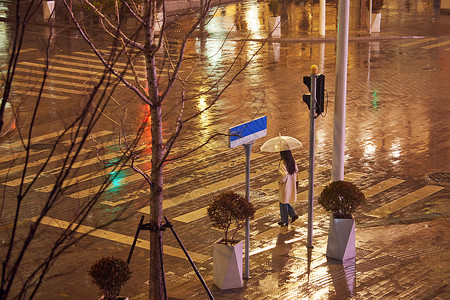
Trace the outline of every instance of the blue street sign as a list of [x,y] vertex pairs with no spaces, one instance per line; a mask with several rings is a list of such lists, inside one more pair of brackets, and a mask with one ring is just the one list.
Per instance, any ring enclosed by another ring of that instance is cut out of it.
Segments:
[[252,142],[259,138],[267,135],[267,116],[265,116],[260,118],[234,127],[229,129],[229,148],[233,148],[237,146],[247,144]]

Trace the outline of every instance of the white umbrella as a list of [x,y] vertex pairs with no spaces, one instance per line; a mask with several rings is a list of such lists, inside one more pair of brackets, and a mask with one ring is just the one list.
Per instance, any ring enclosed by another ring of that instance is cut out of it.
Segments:
[[275,137],[268,140],[260,147],[260,150],[264,152],[278,152],[282,151],[291,150],[302,147],[302,143],[296,139],[292,137],[288,136],[281,136],[281,134],[277,137]]

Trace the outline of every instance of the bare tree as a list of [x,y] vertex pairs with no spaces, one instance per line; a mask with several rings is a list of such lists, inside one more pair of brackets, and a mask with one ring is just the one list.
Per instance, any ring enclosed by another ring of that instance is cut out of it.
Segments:
[[[199,30],[214,14],[210,14],[212,0],[199,1],[197,7],[191,9],[185,14],[171,15],[167,7],[169,2],[164,0],[108,0],[101,1],[81,0],[83,13],[92,13],[98,19],[104,30],[111,38],[111,50],[106,57],[99,43],[76,14],[67,0],[63,1],[80,33],[104,66],[144,103],[148,106],[150,112],[151,142],[151,166],[150,175],[144,170],[137,168],[133,163],[137,157],[133,147],[125,148],[133,155],[132,164],[133,168],[144,176],[150,185],[150,228],[154,228],[150,233],[150,276],[149,299],[163,299],[162,264],[161,245],[162,237],[160,229],[163,222],[163,169],[171,151],[184,126],[212,107],[236,78],[246,67],[259,50],[249,57],[243,58],[244,63],[238,64],[242,59],[240,51],[224,70],[215,70],[206,76],[194,77],[196,64],[201,63],[201,56],[186,58],[186,51],[194,34],[202,34]],[[182,22],[188,18],[179,36],[178,48],[172,47],[168,33],[168,20]],[[192,108],[191,100],[205,97],[209,100],[203,108],[186,112],[186,107]],[[191,149],[182,154],[189,154],[219,135],[225,135],[221,132],[214,132],[202,143],[193,144]],[[126,62],[129,68],[124,72],[115,69],[111,62],[111,57]],[[170,134],[163,140],[163,122],[172,121]],[[176,107],[167,107],[166,113],[163,113],[163,105],[169,99],[176,99]],[[130,28],[124,24],[131,21],[135,22],[138,26]],[[144,63],[144,72],[140,72],[138,66]],[[126,78],[125,73],[133,74],[133,79]]]
[[[21,102],[14,90],[25,89],[19,82],[17,72],[20,59],[24,56],[23,43],[30,30],[30,24],[37,10],[41,8],[41,1],[16,1],[14,31],[11,44],[7,70],[1,74],[3,82],[1,88],[2,96],[0,110],[0,130],[4,125],[6,103],[12,103],[28,113],[28,118],[16,118],[17,129],[13,134],[19,137],[20,153],[2,156],[2,162],[9,166],[3,182],[3,198],[0,204],[0,221],[3,244],[0,249],[1,257],[0,299],[16,298],[21,299],[30,299],[35,296],[49,270],[60,255],[89,233],[75,234],[94,208],[100,197],[116,175],[127,163],[130,156],[127,152],[118,154],[118,160],[101,181],[100,188],[85,200],[81,200],[68,212],[64,212],[64,216],[70,219],[59,231],[46,239],[45,250],[37,255],[33,253],[36,246],[42,244],[40,240],[44,231],[42,224],[51,217],[59,216],[61,207],[69,200],[64,196],[74,183],[72,179],[76,173],[76,166],[84,156],[89,153],[96,155],[96,151],[89,151],[89,142],[94,140],[94,128],[104,112],[119,82],[112,77],[109,67],[114,67],[114,61],[107,61],[108,67],[103,70],[92,83],[92,87],[82,97],[81,101],[74,101],[70,114],[61,112],[50,126],[57,133],[52,141],[43,149],[36,150],[38,140],[35,133],[50,116],[43,111],[44,93],[47,87],[52,63],[53,41],[53,23],[49,24],[49,36],[42,44],[41,52],[45,67],[33,76],[33,86],[38,89],[38,93],[24,93],[25,101]],[[44,179],[49,189],[38,198],[34,190]],[[145,125],[145,120],[133,139],[129,139],[130,147],[134,147]],[[101,227],[122,219],[124,214],[119,214]],[[38,152],[41,158],[35,162],[30,158]],[[15,188],[8,187],[14,176]]]

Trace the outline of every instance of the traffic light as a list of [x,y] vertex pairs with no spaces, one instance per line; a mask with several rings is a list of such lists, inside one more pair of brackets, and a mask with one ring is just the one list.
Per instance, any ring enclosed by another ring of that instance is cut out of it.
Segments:
[[[323,113],[324,111],[324,96],[325,78],[325,74],[321,74],[317,76],[316,83],[316,114],[319,115]],[[303,79],[303,83],[307,86],[309,91],[311,92],[311,77],[309,76],[304,76]],[[304,94],[303,97],[303,101],[307,104],[309,109],[310,109],[310,94]]]

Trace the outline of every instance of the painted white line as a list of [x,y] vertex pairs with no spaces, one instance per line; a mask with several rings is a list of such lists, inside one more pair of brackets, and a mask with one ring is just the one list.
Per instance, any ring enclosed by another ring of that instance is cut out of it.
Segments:
[[[41,225],[42,224],[65,230],[66,229],[80,233],[128,245],[133,245],[134,237],[124,235],[88,226],[82,225],[48,217],[44,217],[41,221]],[[163,250],[164,254],[184,259],[187,259],[182,249],[175,248],[170,246],[163,246]],[[210,259],[211,257],[200,254],[193,252],[188,253],[194,261],[198,263],[202,263]],[[136,247],[143,249],[150,250],[150,245],[149,241],[138,239],[137,238]],[[37,217],[33,217],[30,221],[37,222]]]
[[443,42],[442,42],[426,46],[420,47],[423,49],[430,49],[439,47],[450,44],[450,41],[445,41]]
[[428,185],[415,191],[388,203],[385,205],[371,211],[365,214],[365,215],[379,218],[384,217],[405,207],[409,205],[433,194],[443,189],[444,188],[440,186]]
[[[8,173],[11,174],[23,170],[25,164],[20,164],[13,167],[0,170],[0,177]],[[45,162],[47,158],[36,160],[32,160],[28,163],[27,168],[39,166]],[[96,138],[111,134],[113,132],[107,131],[102,131],[100,132],[91,134],[88,138]],[[55,155],[51,157],[50,163],[53,163],[59,160],[66,158],[67,154],[66,152],[65,154]],[[74,163],[74,168],[87,165],[89,161],[85,160],[78,162]],[[20,183],[20,179],[16,180],[9,180],[6,184],[10,186],[16,186]],[[30,175],[25,178],[26,183],[34,179],[35,175]],[[83,148],[80,152],[80,154],[88,153],[92,151],[92,149],[87,150]],[[52,168],[54,169],[47,170],[46,174],[58,169],[60,168]],[[82,138],[81,136],[75,140],[75,143],[79,142]],[[97,157],[90,160],[93,161],[99,162]],[[37,142],[37,138],[36,141],[33,137],[33,143]],[[64,141],[61,143],[65,143],[68,141]],[[41,151],[37,153],[43,153]],[[31,155],[36,154],[35,152]]]
[[416,45],[421,44],[426,42],[435,40],[437,38],[426,38],[424,39],[420,39],[412,42],[404,43],[397,46],[401,47],[407,47]]

